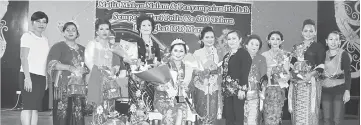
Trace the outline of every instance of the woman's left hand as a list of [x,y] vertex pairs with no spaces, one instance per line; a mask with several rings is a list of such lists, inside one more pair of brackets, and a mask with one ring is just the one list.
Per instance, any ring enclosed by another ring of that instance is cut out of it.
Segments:
[[345,104],[346,103],[350,100],[350,94],[349,90],[346,90],[343,96],[343,100]]
[[246,95],[245,91],[243,91],[239,90],[238,93],[238,99],[243,100],[246,96]]

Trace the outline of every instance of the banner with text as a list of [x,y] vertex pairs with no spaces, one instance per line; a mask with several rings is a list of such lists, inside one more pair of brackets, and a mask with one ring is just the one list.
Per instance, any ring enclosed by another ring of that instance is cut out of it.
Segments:
[[201,31],[204,26],[212,26],[215,32],[215,37],[219,37],[224,29],[232,29],[239,30],[242,34],[246,35],[251,33],[251,3],[237,3],[219,2],[197,1],[184,1],[180,2],[166,1],[110,1],[101,1],[97,1],[96,8],[96,17],[102,19],[108,19],[112,24],[112,29],[114,29],[116,33],[116,40],[123,39],[130,41],[135,38],[139,37],[136,25],[136,19],[142,12],[152,17],[156,22],[153,33],[154,39],[158,40],[165,46],[169,47],[172,41],[177,38],[180,38],[184,40],[190,48],[191,52],[199,48],[199,37],[197,36]]

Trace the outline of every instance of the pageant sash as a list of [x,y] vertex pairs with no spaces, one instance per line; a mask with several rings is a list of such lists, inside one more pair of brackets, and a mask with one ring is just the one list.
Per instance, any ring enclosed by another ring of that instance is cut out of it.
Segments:
[[293,88],[294,86],[292,82],[289,87],[288,96],[288,109],[291,114],[293,111]]
[[87,99],[89,102],[93,102],[97,104],[100,104],[102,101],[102,90],[101,92],[102,84],[101,86],[102,79],[102,75],[100,69],[96,66],[94,65],[92,68],[88,82],[88,88]]
[[310,83],[311,81],[311,112],[314,113],[315,113],[316,109],[317,95],[317,87],[316,83],[317,85],[315,77],[312,77]]

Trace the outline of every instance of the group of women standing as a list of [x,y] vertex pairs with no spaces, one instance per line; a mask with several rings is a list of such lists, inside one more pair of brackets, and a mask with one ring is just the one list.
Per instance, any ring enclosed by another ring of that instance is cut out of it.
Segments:
[[[256,35],[250,35],[246,37],[240,31],[232,30],[226,33],[224,39],[225,46],[216,41],[214,32],[211,27],[204,27],[199,36],[201,48],[190,54],[185,41],[178,39],[174,40],[171,44],[169,55],[166,60],[162,57],[158,42],[151,39],[151,34],[154,29],[155,23],[152,18],[142,15],[137,20],[137,27],[141,39],[137,40],[138,50],[138,60],[132,60],[122,54],[119,50],[115,50],[109,36],[116,34],[111,32],[111,24],[104,20],[98,20],[95,25],[96,38],[84,47],[74,41],[80,36],[77,24],[73,22],[67,22],[61,29],[65,39],[49,48],[47,39],[41,34],[45,29],[49,20],[45,13],[39,11],[34,13],[31,18],[33,30],[24,34],[21,39],[21,56],[22,66],[21,71],[25,77],[21,87],[23,94],[24,109],[21,114],[22,125],[37,125],[37,111],[41,106],[41,100],[48,85],[54,86],[53,125],[84,125],[84,111],[86,100],[94,106],[92,124],[101,125],[106,123],[114,112],[115,98],[109,95],[108,86],[115,78],[128,77],[130,90],[138,90],[145,94],[149,99],[146,103],[150,104],[147,111],[156,111],[163,115],[162,124],[167,125],[185,125],[188,108],[194,108],[198,116],[197,124],[216,124],[217,119],[225,119],[227,125],[258,125],[263,122],[267,125],[279,125],[282,121],[282,108],[286,99],[285,91],[289,91],[288,97],[289,109],[292,115],[292,125],[318,125],[319,110],[322,94],[322,104],[325,123],[330,123],[341,124],[344,103],[350,100],[350,56],[340,48],[340,40],[341,34],[332,31],[327,37],[326,42],[329,49],[327,53],[323,45],[315,41],[316,33],[316,24],[311,20],[305,20],[302,27],[302,34],[304,41],[294,46],[293,52],[284,51],[281,46],[284,41],[282,32],[272,31],[267,37],[267,43],[271,49],[261,54],[259,51],[262,46],[262,39]],[[154,67],[164,64],[178,74],[173,83],[155,84],[141,80],[131,73],[131,65],[144,65],[145,63]],[[74,82],[80,82],[81,87],[87,86],[85,94],[75,95],[69,92]],[[191,104],[179,102],[175,96],[184,93],[185,98],[192,100]],[[139,93],[130,93],[130,97],[136,99]],[[187,56],[193,57],[193,63],[188,63]],[[85,76],[91,72],[89,81]],[[176,95],[172,91],[179,91]]]

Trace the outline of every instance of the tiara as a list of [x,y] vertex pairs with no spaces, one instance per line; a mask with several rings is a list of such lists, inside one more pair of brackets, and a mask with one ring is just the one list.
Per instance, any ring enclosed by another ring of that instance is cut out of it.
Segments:
[[185,44],[185,43],[182,39],[178,39],[178,38],[174,40],[171,44],[171,46],[177,44]]

